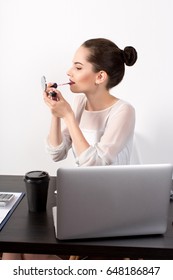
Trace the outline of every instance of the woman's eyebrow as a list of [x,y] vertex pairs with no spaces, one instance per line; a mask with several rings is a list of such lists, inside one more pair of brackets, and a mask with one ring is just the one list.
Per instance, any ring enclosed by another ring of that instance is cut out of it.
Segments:
[[83,66],[84,65],[80,62],[74,62],[74,65],[79,64]]

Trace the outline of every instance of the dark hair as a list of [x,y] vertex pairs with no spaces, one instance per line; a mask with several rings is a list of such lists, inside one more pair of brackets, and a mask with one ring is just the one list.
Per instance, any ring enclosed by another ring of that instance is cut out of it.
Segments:
[[130,46],[125,47],[122,51],[116,44],[111,41],[107,39],[101,38],[97,38],[95,39],[91,39],[86,41],[81,45],[84,47],[89,49],[90,50],[90,54],[87,59],[93,66],[93,68],[94,72],[98,72],[102,70],[106,72],[107,73],[109,78],[108,81],[107,85],[107,89],[109,89],[119,84],[123,78],[125,71],[125,63],[127,66],[131,66],[136,62],[137,58],[137,54],[136,49]]

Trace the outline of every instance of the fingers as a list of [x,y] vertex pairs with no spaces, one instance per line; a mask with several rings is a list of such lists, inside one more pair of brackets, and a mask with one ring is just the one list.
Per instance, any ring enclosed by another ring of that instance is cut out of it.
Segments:
[[59,101],[64,100],[64,99],[59,91],[58,91],[54,89],[53,88],[51,92],[51,89],[48,93],[46,90],[43,94],[43,97],[46,104],[51,108],[55,106],[58,100]]
[[43,95],[44,100],[46,104],[50,107],[58,100],[53,100],[51,96],[48,94],[50,93],[44,92]]
[[48,95],[46,96],[52,100],[57,101],[58,99],[57,95],[58,97],[58,91],[53,88],[49,87],[49,89],[48,87],[44,93],[44,94]]
[[47,88],[54,87],[52,88],[57,88],[57,84],[55,83],[47,83]]

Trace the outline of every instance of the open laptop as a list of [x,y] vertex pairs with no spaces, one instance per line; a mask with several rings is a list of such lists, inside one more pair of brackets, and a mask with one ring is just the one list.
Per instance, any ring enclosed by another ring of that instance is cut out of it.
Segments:
[[57,172],[57,205],[53,209],[53,214],[56,236],[59,240],[74,239],[97,238],[123,236],[159,234],[164,234],[167,228],[168,211],[170,200],[170,194],[172,182],[173,165],[169,164],[150,164],[148,165],[105,166],[88,167],[59,168]]

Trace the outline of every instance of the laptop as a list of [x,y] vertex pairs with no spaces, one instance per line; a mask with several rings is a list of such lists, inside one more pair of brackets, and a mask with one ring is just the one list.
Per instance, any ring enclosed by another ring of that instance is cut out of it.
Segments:
[[64,167],[57,170],[57,198],[56,207],[53,208],[53,216],[55,228],[56,238],[60,240],[96,238],[118,237],[142,235],[165,234],[167,227],[168,211],[170,200],[170,195],[172,180],[173,166],[170,164],[145,164],[147,165],[105,166],[79,167],[67,168]]

